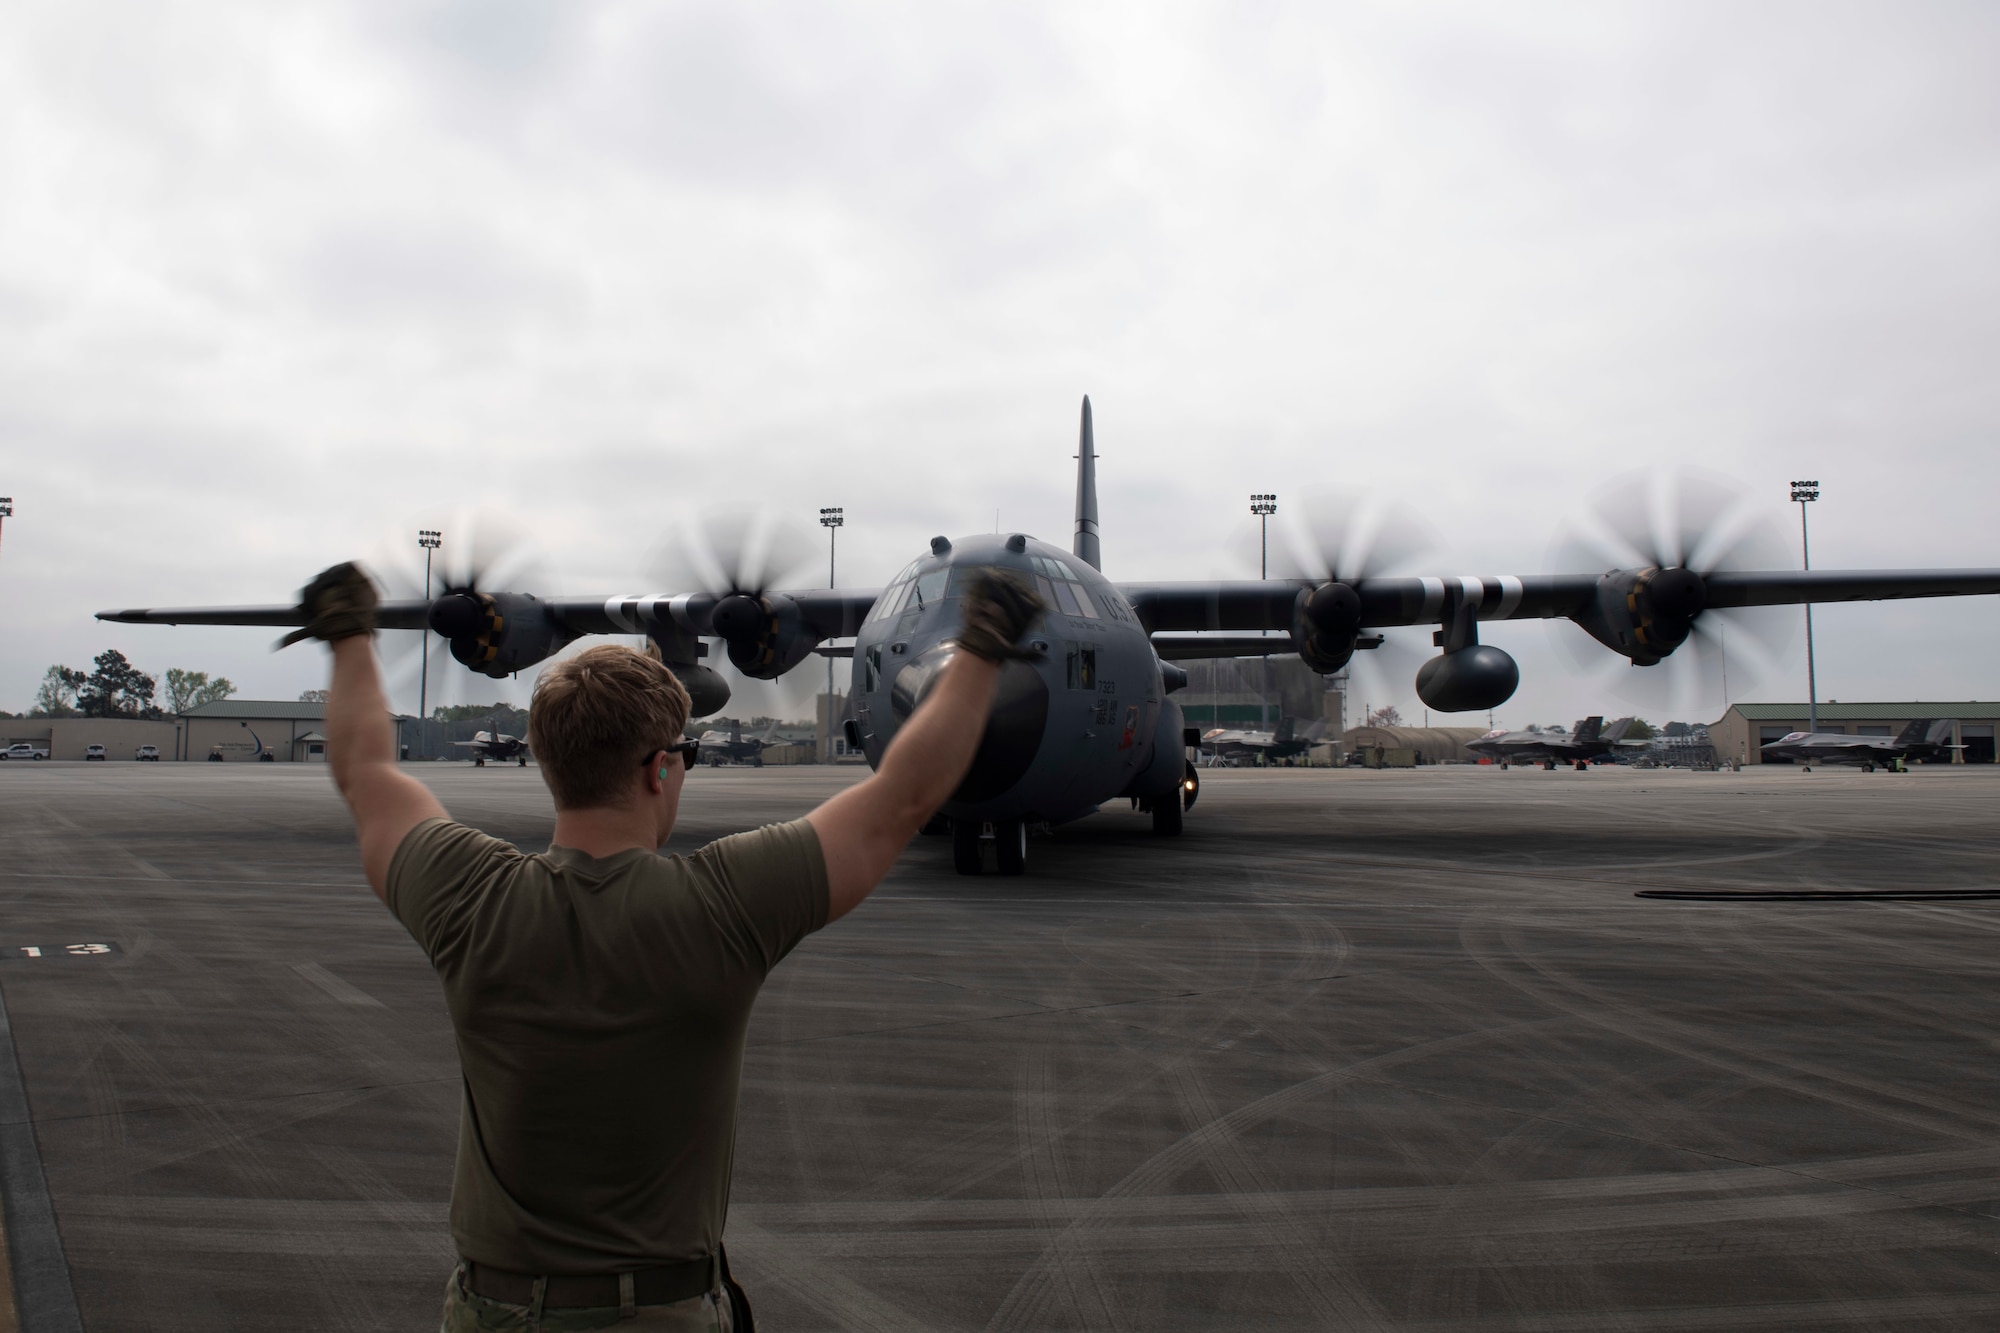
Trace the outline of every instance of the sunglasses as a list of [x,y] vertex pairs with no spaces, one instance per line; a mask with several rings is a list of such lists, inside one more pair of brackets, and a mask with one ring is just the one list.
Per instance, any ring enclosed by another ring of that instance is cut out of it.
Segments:
[[648,753],[641,758],[640,764],[642,768],[651,766],[654,754],[664,752],[670,754],[680,754],[684,770],[691,771],[696,764],[699,744],[699,740],[683,740]]

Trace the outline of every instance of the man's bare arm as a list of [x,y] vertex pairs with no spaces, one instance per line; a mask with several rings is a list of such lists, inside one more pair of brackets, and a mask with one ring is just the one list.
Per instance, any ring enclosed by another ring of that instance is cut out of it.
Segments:
[[874,776],[825,802],[807,816],[818,836],[829,879],[828,921],[836,920],[861,902],[886,874],[901,852],[965,777],[984,732],[999,670],[998,664],[962,651],[941,671],[927,697],[898,730]]
[[397,768],[395,733],[374,652],[372,635],[358,634],[331,642],[333,669],[326,714],[327,757],[334,781],[350,808],[356,824],[364,870],[376,895],[385,899],[390,861],[405,836],[422,820],[447,816],[443,807],[426,787]]

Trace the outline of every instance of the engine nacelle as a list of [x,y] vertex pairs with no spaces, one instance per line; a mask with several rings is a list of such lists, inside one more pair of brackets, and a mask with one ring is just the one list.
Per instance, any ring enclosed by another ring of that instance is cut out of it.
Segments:
[[548,659],[574,637],[553,622],[544,603],[529,593],[450,593],[433,601],[427,617],[432,630],[449,640],[451,655],[468,668],[499,679]]
[[775,679],[803,662],[821,640],[804,622],[796,602],[782,594],[767,594],[757,597],[739,593],[721,599],[710,614],[710,624],[725,643],[731,663],[747,676],[759,679]]
[[720,712],[729,702],[731,691],[727,682],[719,673],[704,665],[691,663],[667,662],[667,667],[689,692],[691,703],[690,718],[704,717]]
[[1519,668],[1509,654],[1489,644],[1476,644],[1426,660],[1416,675],[1417,694],[1427,707],[1442,712],[1462,712],[1494,708],[1512,696],[1519,684]]
[[1346,664],[1355,650],[1360,626],[1361,602],[1355,590],[1345,583],[1329,582],[1300,593],[1294,603],[1290,632],[1293,644],[1306,664],[1319,674],[1331,674]]
[[1639,570],[1614,570],[1600,577],[1591,607],[1573,618],[1590,636],[1639,665],[1655,665],[1688,639],[1695,619],[1707,606],[1706,584],[1698,573],[1682,567],[1654,568]]

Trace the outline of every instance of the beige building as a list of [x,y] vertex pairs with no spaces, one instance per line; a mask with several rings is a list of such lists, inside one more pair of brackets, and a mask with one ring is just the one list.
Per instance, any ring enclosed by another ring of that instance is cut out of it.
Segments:
[[[1896,737],[1910,721],[1921,719],[1955,719],[1953,742],[1965,747],[1954,752],[1956,763],[1995,763],[1996,726],[2000,726],[2000,703],[1962,701],[1958,702],[1861,703],[1822,702],[1817,709],[1819,732]],[[1746,764],[1762,763],[1759,746],[1789,733],[1808,730],[1808,707],[1801,703],[1735,703],[1707,730],[1718,761]]]
[[200,761],[216,757],[225,762],[278,762],[324,762],[324,704],[317,702],[226,699],[198,706],[177,719],[178,743],[174,753],[162,746],[165,758]]
[[120,718],[5,719],[6,743],[24,741],[49,750],[51,760],[85,761],[90,744],[104,745],[107,761],[133,762],[140,745],[155,745],[163,761],[172,757],[177,728],[173,721]]

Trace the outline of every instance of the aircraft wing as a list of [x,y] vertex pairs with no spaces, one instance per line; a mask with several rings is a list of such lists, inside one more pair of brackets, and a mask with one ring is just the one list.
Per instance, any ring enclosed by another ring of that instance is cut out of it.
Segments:
[[[573,637],[598,634],[643,634],[656,627],[701,636],[716,635],[710,617],[721,598],[711,593],[661,593],[533,599],[549,624]],[[123,623],[295,627],[305,623],[297,605],[246,606],[112,609],[98,612],[96,619]],[[783,593],[798,609],[802,621],[825,638],[852,637],[882,591],[871,589],[818,589]],[[426,629],[434,606],[453,599],[448,596],[429,601],[421,599],[386,601],[377,609],[378,622],[384,629]]]
[[[1598,598],[1600,579],[1595,575],[1480,576],[1367,578],[1351,584],[1360,601],[1359,623],[1369,628],[1442,623],[1449,603],[1470,603],[1478,621],[1587,616]],[[2000,569],[1968,570],[1718,572],[1704,576],[1708,607],[1735,607],[2000,594]],[[1150,631],[1289,630],[1298,596],[1315,585],[1302,579],[1117,584],[1143,625]]]
[[[101,611],[95,615],[98,620],[126,623],[188,625],[261,626],[277,628],[299,627],[307,620],[296,605],[242,606],[163,608],[133,608]],[[421,629],[426,627],[429,602],[419,599],[383,602],[377,612],[378,624],[387,629]]]

